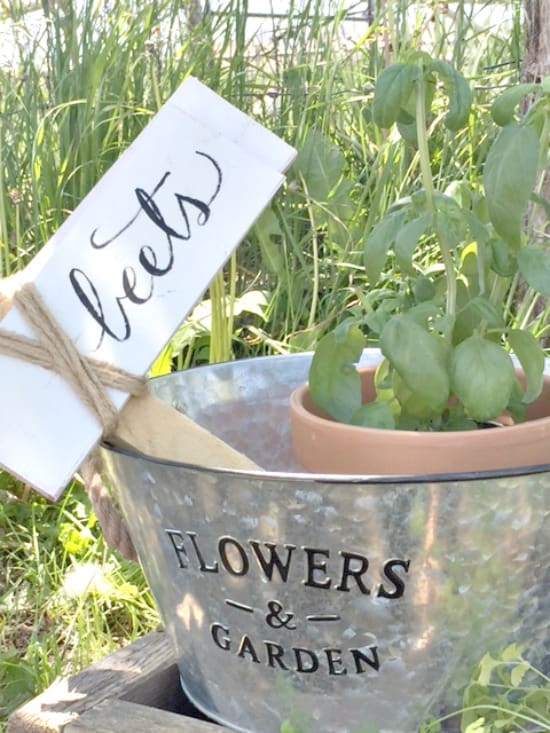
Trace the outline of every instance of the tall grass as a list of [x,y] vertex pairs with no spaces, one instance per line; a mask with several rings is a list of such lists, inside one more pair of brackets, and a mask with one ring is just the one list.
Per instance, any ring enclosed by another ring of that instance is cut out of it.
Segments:
[[[367,22],[364,3],[355,5],[306,0],[291,0],[283,17],[255,18],[253,0],[230,0],[202,7],[198,2],[170,0],[44,3],[30,15],[19,1],[2,3],[5,20],[15,24],[13,57],[0,71],[0,278],[24,267],[186,76],[191,73],[300,150],[283,190],[270,205],[175,338],[169,355],[180,368],[204,361],[307,349],[348,309],[361,309],[368,315],[374,301],[399,284],[390,271],[376,291],[366,292],[361,242],[390,203],[418,186],[418,161],[413,149],[392,135],[381,134],[370,122],[369,111],[374,79],[383,66],[416,48],[458,63],[477,89],[470,128],[456,137],[434,135],[431,142],[438,165],[436,176],[444,184],[465,175],[478,178],[489,143],[488,106],[494,90],[519,79],[522,49],[520,1],[439,3],[380,0],[367,4],[375,16]],[[58,505],[51,506],[0,474],[0,715],[5,717],[16,705],[44,688],[56,674],[74,671],[158,622],[140,573],[105,548],[81,488],[74,484]],[[510,296],[511,318],[537,319],[539,335],[548,329],[548,306],[516,315]]]
[[[279,342],[281,349],[300,348],[311,341],[303,333],[338,316],[341,289],[360,266],[360,239],[392,199],[415,184],[417,172],[408,150],[395,140],[382,138],[368,122],[368,108],[374,77],[383,65],[411,48],[427,48],[444,58],[467,61],[465,71],[479,87],[507,84],[518,77],[521,26],[516,3],[477,3],[473,9],[460,2],[452,12],[434,3],[378,2],[373,24],[346,19],[360,10],[311,0],[291,1],[286,17],[260,20],[248,16],[246,0],[232,0],[205,12],[168,0],[145,4],[95,2],[47,4],[41,32],[26,36],[23,15],[13,66],[0,72],[0,159],[4,172],[0,192],[0,275],[5,275],[22,267],[46,241],[187,74],[196,75],[228,99],[301,149],[312,129],[326,140],[318,165],[322,165],[332,143],[344,162],[322,189],[309,179],[317,174],[313,163],[290,170],[289,186],[273,205],[272,231],[253,231],[238,255],[238,268],[230,268],[215,287],[214,301],[258,287],[270,295],[265,323],[253,323],[256,330],[233,343],[233,321],[226,305],[213,310],[227,317],[214,319],[214,340],[219,357],[271,348],[264,339]],[[483,152],[484,118],[482,111],[487,95],[480,94],[475,125],[459,159],[469,163],[467,151]],[[442,141],[436,142],[442,149],[441,178],[456,176],[446,160]],[[494,6],[508,8],[505,22],[486,11]]]

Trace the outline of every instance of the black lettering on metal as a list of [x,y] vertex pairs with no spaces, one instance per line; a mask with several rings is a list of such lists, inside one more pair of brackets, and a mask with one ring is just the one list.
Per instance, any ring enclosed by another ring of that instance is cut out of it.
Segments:
[[383,569],[384,576],[394,585],[394,589],[389,591],[385,588],[384,584],[380,584],[377,594],[377,596],[389,599],[397,599],[403,596],[405,589],[405,582],[393,569],[400,566],[407,574],[410,566],[410,560],[391,559],[386,562]]
[[[367,595],[371,593],[363,580],[363,576],[367,571],[369,567],[369,560],[363,555],[351,552],[340,551],[339,553],[343,560],[343,565],[341,579],[339,584],[335,589],[340,591],[349,592],[350,590],[348,583],[349,579],[353,578],[359,589],[363,594]],[[352,567],[353,562],[358,563],[358,566]]]
[[321,572],[326,575],[326,561],[317,559],[315,555],[320,555],[329,559],[330,554],[329,550],[305,547],[301,547],[306,554],[306,578],[303,582],[304,586],[326,589],[330,588],[332,580],[328,576],[323,580],[319,580],[315,578],[315,572]]
[[[234,538],[230,536],[225,536],[220,538],[218,544],[218,550],[222,564],[230,574],[238,577],[246,575],[249,570],[249,561],[246,552],[240,543]],[[239,555],[240,561],[240,565],[236,566],[232,563],[227,551],[228,546],[233,547]]]

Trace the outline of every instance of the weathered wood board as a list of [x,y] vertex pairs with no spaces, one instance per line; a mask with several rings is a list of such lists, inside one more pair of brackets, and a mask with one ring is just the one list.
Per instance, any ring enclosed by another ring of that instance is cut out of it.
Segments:
[[73,676],[57,680],[44,692],[14,712],[8,722],[7,733],[158,733],[222,733],[230,729],[198,718],[194,709],[181,690],[179,683],[179,675],[171,645],[164,632],[154,631],[127,647],[117,651]]
[[107,701],[93,710],[86,713],[65,728],[65,733],[111,733],[115,731],[119,733],[134,733],[138,732],[157,733],[218,733],[229,729],[217,725],[188,717],[158,710],[138,704],[119,701],[115,707]]

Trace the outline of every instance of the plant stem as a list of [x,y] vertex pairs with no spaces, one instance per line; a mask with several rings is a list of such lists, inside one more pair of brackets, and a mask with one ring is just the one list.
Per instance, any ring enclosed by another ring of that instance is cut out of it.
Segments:
[[435,191],[430,161],[426,118],[425,109],[425,84],[423,76],[423,69],[420,67],[420,74],[417,83],[416,108],[416,124],[420,166],[422,179],[426,195],[427,203],[427,207],[430,212],[435,212],[435,204],[434,199]]
[[313,272],[312,281],[313,287],[311,297],[311,302],[309,311],[309,315],[307,323],[307,329],[311,328],[315,325],[319,295],[319,252],[318,243],[315,226],[315,221],[312,209],[311,200],[307,188],[307,184],[303,176],[300,176],[302,185],[306,196],[308,214],[311,224],[312,235],[311,239],[312,245]]
[[437,214],[435,203],[435,190],[430,161],[430,157],[425,109],[425,81],[423,77],[423,70],[421,66],[417,83],[416,108],[416,124],[419,159],[422,179],[425,192],[427,209],[434,215],[436,233],[442,260],[445,270],[447,281],[446,308],[447,314],[454,316],[456,312],[457,282],[451,252],[447,244],[444,234],[436,220]]

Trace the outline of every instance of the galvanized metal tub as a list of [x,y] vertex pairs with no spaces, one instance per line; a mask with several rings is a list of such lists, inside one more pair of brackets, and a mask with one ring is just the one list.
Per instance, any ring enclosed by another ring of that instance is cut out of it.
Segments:
[[[291,456],[287,407],[289,393],[307,378],[309,354],[255,359],[197,368],[153,381],[153,392],[255,460],[266,471],[241,473],[161,461],[104,446],[105,471],[120,501],[151,588],[176,649],[185,692],[202,711],[237,730],[259,733],[279,733],[282,721],[291,717],[312,733],[414,732],[428,715],[460,706],[462,691],[477,661],[487,651],[497,653],[513,641],[525,646],[527,658],[548,672],[550,600],[550,464],[502,474],[454,475],[408,478],[323,476],[300,473]],[[363,363],[378,361],[378,351],[366,350]]]

